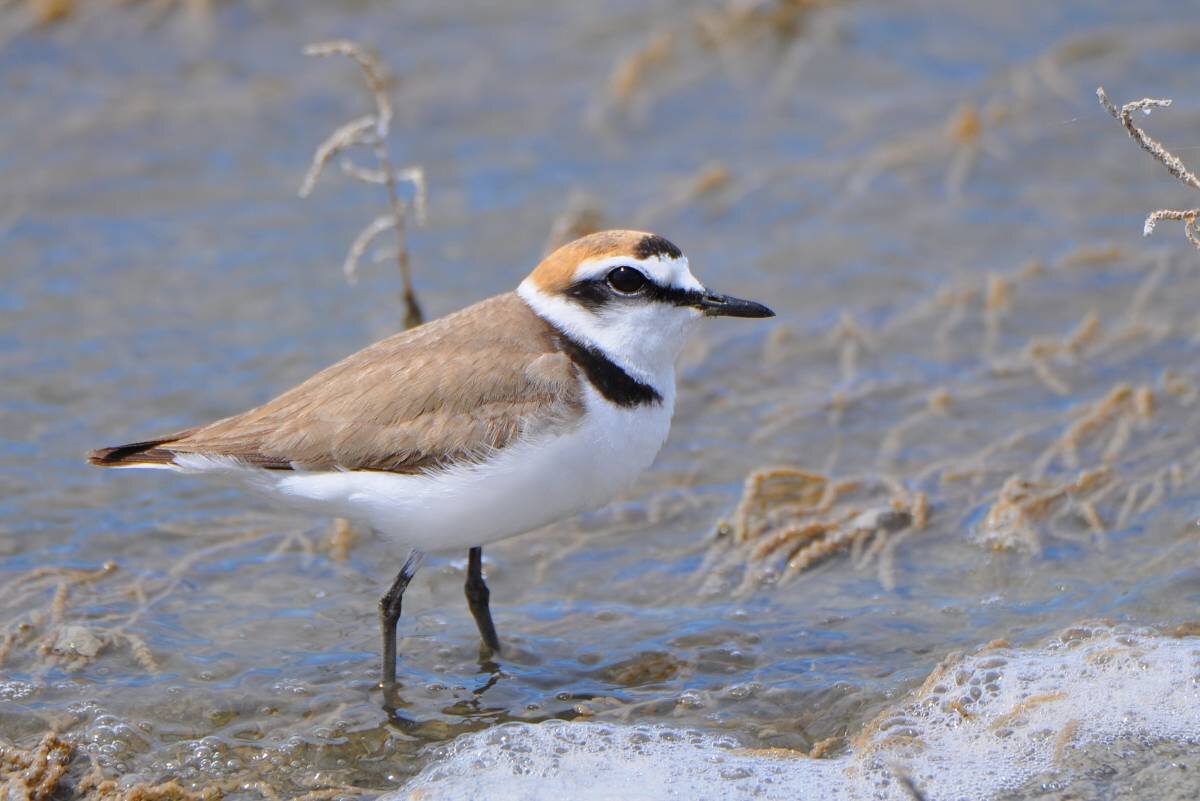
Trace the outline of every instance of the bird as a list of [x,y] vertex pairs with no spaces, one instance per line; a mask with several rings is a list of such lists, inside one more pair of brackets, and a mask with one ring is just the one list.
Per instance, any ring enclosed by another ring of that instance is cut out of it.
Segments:
[[427,553],[468,549],[465,595],[486,654],[501,653],[482,567],[482,547],[602,506],[632,487],[666,442],[676,398],[675,362],[697,321],[707,317],[767,318],[775,314],[762,304],[710,291],[693,276],[682,250],[660,235],[641,231],[615,230],[590,234],[553,250],[516,288],[366,347],[260,406],[208,424],[133,443],[90,451],[90,464],[110,468],[157,468],[229,482],[297,510],[348,519],[373,530],[409,553],[378,605],[383,644],[382,686],[395,686],[396,636],[405,591]]

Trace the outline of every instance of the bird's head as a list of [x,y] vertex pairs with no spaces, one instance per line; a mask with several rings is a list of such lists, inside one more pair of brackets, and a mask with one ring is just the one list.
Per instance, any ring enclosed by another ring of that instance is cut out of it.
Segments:
[[560,247],[544,259],[521,284],[517,293],[542,317],[572,337],[601,349],[614,361],[634,373],[649,377],[672,366],[694,322],[701,318],[720,316],[763,318],[775,315],[764,305],[710,291],[691,274],[688,261],[678,247],[659,235],[638,231],[616,230],[591,234]]

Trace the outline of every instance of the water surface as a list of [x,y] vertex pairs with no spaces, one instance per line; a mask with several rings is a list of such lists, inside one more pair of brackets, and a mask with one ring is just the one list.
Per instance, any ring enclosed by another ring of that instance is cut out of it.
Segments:
[[[0,578],[6,631],[0,673],[0,733],[27,746],[53,727],[124,781],[266,782],[286,798],[320,787],[389,791],[438,757],[435,746],[469,730],[553,718],[690,727],[752,747],[806,749],[831,737],[834,754],[948,654],[1003,638],[1022,648],[1083,620],[1171,627],[1194,620],[1200,590],[1195,449],[1200,257],[1171,223],[1142,239],[1144,214],[1196,201],[1133,144],[1093,97],[1099,83],[1119,102],[1156,94],[1177,103],[1140,121],[1187,160],[1200,148],[1194,81],[1200,34],[1175,18],[1176,4],[833,3],[797,13],[720,14],[718,4],[513,4],[229,3],[201,16],[132,7],[28,31],[12,10],[0,59]],[[509,649],[498,663],[482,662],[461,591],[466,554],[433,557],[409,591],[401,634],[404,727],[380,709],[375,602],[404,555],[369,535],[333,542],[330,522],[274,510],[229,489],[159,473],[99,472],[81,462],[86,449],[186,427],[247,408],[400,326],[399,280],[391,261],[364,262],[360,283],[347,286],[338,269],[349,241],[381,209],[379,195],[330,171],[307,201],[295,195],[314,145],[370,104],[350,64],[303,57],[304,44],[340,35],[373,44],[398,74],[393,150],[399,163],[423,165],[429,184],[429,225],[411,232],[412,259],[426,311],[438,316],[515,285],[536,262],[559,214],[589,202],[610,226],[654,228],[682,246],[708,286],[773,305],[774,322],[713,321],[684,355],[673,435],[653,469],[610,508],[486,549],[494,614]],[[780,584],[781,561],[752,565],[720,535],[752,470],[782,463],[831,477],[890,481],[929,500],[929,523],[870,559],[838,553]],[[1109,472],[1015,536],[987,521],[1012,476],[1051,492],[1101,468]],[[1118,406],[1086,431],[1071,428],[1117,390]]]

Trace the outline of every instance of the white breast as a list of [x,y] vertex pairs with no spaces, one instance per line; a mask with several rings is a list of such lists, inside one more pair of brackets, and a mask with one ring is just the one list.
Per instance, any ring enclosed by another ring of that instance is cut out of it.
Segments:
[[[585,382],[585,414],[578,425],[565,434],[515,443],[481,464],[457,466],[428,475],[401,475],[375,471],[256,471],[251,485],[292,506],[360,521],[402,545],[428,551],[474,547],[510,537],[605,504],[628,489],[653,460],[668,436],[675,395],[674,375],[668,375],[657,385],[663,403],[624,409],[609,402]],[[193,467],[210,473],[211,467],[198,464]]]

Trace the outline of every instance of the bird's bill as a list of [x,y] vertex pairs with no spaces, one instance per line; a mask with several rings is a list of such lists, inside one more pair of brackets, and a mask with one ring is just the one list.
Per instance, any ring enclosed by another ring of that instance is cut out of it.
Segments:
[[775,316],[774,312],[763,304],[710,291],[705,291],[700,298],[696,305],[707,316],[724,316],[750,318],[766,318]]

